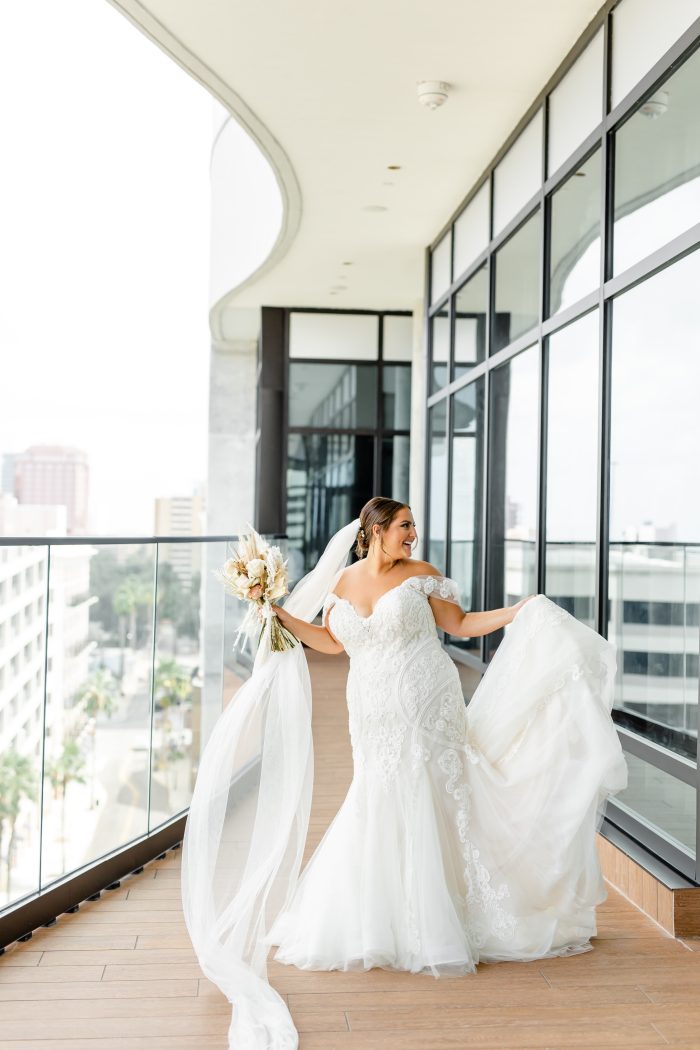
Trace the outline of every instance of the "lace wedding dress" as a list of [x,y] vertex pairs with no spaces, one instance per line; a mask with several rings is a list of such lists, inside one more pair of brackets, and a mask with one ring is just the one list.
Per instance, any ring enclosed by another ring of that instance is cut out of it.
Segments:
[[357,517],[335,533],[313,569],[298,582],[283,604],[296,617],[311,623],[319,612],[350,655],[347,696],[355,773],[347,797],[305,869],[301,871],[313,787],[312,689],[303,645],[271,653],[267,633],[257,650],[252,673],[218,717],[201,756],[183,839],[181,889],[185,921],[202,970],[233,1004],[228,1046],[235,1050],[296,1050],[299,1038],[285,1000],[267,981],[267,959],[273,945],[277,960],[312,969],[382,966],[441,975],[472,973],[479,961],[526,960],[587,950],[596,931],[595,907],[606,897],[594,843],[606,798],[626,785],[627,769],[610,713],[616,664],[614,646],[540,594],[519,608],[468,707],[464,703],[458,672],[439,640],[430,596],[459,603],[457,583],[443,576],[411,576],[382,596],[366,618],[334,592],[361,523]]
[[347,695],[354,775],[346,798],[301,876],[292,900],[273,925],[267,941],[279,946],[274,959],[305,969],[394,968],[440,976],[473,972],[480,961],[525,960],[587,951],[596,929],[595,908],[606,896],[594,842],[604,799],[626,784],[626,766],[610,714],[615,667],[614,646],[540,594],[519,610],[467,708],[456,666],[440,644],[429,596],[459,601],[457,585],[446,577],[412,576],[382,595],[370,616],[360,616],[349,601],[331,593],[323,606],[324,620],[350,656]]

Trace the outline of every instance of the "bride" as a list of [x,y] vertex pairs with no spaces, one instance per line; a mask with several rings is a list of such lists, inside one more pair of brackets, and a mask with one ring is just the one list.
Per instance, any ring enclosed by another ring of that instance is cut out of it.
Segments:
[[[606,798],[626,786],[626,765],[610,713],[616,664],[614,646],[540,594],[508,607],[482,612],[463,612],[457,585],[431,564],[411,558],[417,531],[409,506],[378,496],[364,505],[359,517],[334,535],[316,566],[273,611],[301,642],[320,652],[349,654],[347,697],[354,775],[345,800],[300,876],[299,871],[308,822],[312,776],[309,673],[301,644],[286,653],[257,652],[253,673],[221,716],[203,755],[183,843],[183,901],[188,927],[202,967],[234,1004],[230,1046],[286,1050],[299,1042],[285,1003],[266,982],[266,957],[272,944],[276,960],[305,969],[366,969],[377,966],[438,976],[474,973],[478,963],[529,960],[588,951],[596,931],[595,909],[606,897],[595,841]],[[440,641],[437,628],[457,637],[477,637],[505,627],[505,636],[467,707],[456,668]],[[345,568],[348,549],[355,542],[359,561]]]

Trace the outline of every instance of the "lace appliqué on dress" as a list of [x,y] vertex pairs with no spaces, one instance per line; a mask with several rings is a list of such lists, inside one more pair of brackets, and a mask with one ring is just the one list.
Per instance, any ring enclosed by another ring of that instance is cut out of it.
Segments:
[[[480,853],[471,840],[469,831],[470,799],[471,790],[464,776],[464,764],[457,750],[448,747],[438,758],[438,765],[446,777],[445,789],[457,804],[457,829],[465,863],[464,874],[466,886],[465,909],[465,925],[471,941],[477,947],[482,946],[490,933],[505,940],[514,936],[517,924],[515,918],[499,902],[510,895],[508,884],[502,883],[496,890],[491,884],[491,875],[480,859]],[[471,762],[479,762],[478,754],[469,747],[466,753]]]

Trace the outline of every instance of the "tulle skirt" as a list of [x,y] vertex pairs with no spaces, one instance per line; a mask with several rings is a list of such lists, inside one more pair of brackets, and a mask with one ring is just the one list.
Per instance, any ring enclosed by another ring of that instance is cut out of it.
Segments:
[[[301,875],[290,904],[278,915],[266,941],[278,947],[274,959],[310,970],[389,968],[444,977],[472,973],[479,962],[521,961],[586,952],[596,931],[596,907],[607,897],[595,844],[607,797],[627,786],[627,768],[610,712],[616,663],[614,646],[540,595],[522,607],[468,706],[465,739],[449,746],[412,726],[396,777],[388,788],[372,769],[358,768],[344,802]],[[452,687],[462,695],[456,669]]]

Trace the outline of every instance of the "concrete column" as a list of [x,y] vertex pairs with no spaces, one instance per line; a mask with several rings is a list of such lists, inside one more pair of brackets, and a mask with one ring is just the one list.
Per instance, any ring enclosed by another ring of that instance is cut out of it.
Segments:
[[[256,525],[254,515],[257,339],[246,339],[212,347],[210,358],[208,474],[206,534],[234,536],[245,530],[246,522]],[[202,683],[201,742],[203,747],[222,708],[223,669],[232,643],[231,631],[225,633],[224,589],[213,575],[213,570],[221,565],[227,555],[227,544],[207,544],[202,561],[201,615],[204,626]]]

